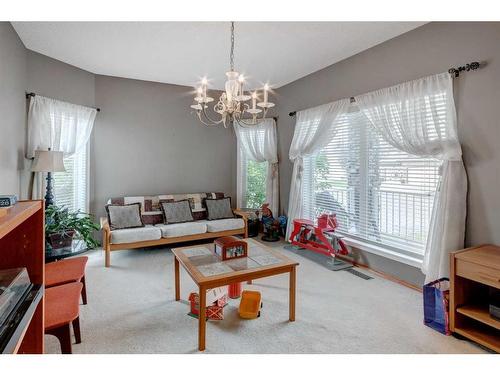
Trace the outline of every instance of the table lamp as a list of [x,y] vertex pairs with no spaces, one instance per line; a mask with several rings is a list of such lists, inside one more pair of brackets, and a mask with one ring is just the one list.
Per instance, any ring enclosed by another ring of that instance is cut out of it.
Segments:
[[35,153],[35,157],[32,169],[33,172],[47,172],[46,180],[47,180],[45,200],[45,206],[47,207],[54,204],[54,196],[52,190],[52,172],[66,172],[63,161],[63,152],[59,151],[52,151],[49,149],[48,151],[36,150]]

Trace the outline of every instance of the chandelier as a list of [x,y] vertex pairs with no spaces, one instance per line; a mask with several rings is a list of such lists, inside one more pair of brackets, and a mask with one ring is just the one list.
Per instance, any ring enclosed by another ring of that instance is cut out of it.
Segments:
[[195,103],[190,106],[196,111],[199,121],[208,126],[222,124],[226,128],[235,121],[242,126],[248,126],[255,125],[261,122],[266,116],[267,111],[276,105],[268,100],[270,88],[267,82],[263,88],[263,100],[259,101],[260,97],[258,91],[248,92],[244,92],[245,77],[234,70],[234,22],[231,23],[230,71],[226,73],[227,79],[225,83],[225,90],[220,96],[218,101],[213,107],[213,111],[218,114],[217,119],[212,119],[207,112],[208,104],[215,100],[211,97],[207,96],[207,91],[208,81],[206,77],[201,80],[201,86],[196,88],[196,94],[194,98]]

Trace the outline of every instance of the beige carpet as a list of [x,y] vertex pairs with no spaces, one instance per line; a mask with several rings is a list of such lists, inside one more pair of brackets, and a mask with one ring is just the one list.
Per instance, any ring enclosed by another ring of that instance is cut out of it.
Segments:
[[[231,300],[225,311],[225,320],[218,322],[207,322],[207,353],[485,353],[480,348],[471,343],[442,335],[422,325],[422,294],[373,275],[374,279],[364,280],[344,271],[334,272],[311,259],[284,249],[278,244],[280,250],[299,262],[297,278],[297,321],[288,323],[288,276],[284,275],[257,280],[254,284],[245,288],[261,290],[264,304],[261,317],[254,320],[240,320],[237,313],[239,300]],[[181,270],[181,302],[174,302],[173,257],[169,249],[142,249],[112,253],[112,268],[105,269],[102,251],[89,252],[89,262],[87,268],[88,305],[81,307],[82,344],[73,345],[73,353],[197,353],[197,320],[187,315],[188,307],[186,300],[190,292],[197,290],[185,271]],[[46,336],[46,353],[60,353],[58,342],[53,336]]]

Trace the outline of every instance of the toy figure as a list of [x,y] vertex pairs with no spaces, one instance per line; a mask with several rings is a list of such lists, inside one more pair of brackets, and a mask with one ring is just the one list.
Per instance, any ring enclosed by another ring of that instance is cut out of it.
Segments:
[[261,238],[265,241],[271,241],[269,242],[279,241],[280,223],[278,220],[274,219],[272,212],[269,208],[269,203],[264,203],[261,207],[261,212],[262,216],[261,219],[263,226],[264,236]]

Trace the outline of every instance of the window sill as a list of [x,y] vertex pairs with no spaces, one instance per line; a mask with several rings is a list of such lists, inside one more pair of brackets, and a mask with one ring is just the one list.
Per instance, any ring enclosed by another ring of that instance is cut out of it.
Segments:
[[343,239],[346,244],[361,250],[402,263],[418,268],[420,268],[422,264],[422,259],[418,257],[414,257],[410,255],[399,253],[383,247],[356,239],[350,238],[344,235]]

